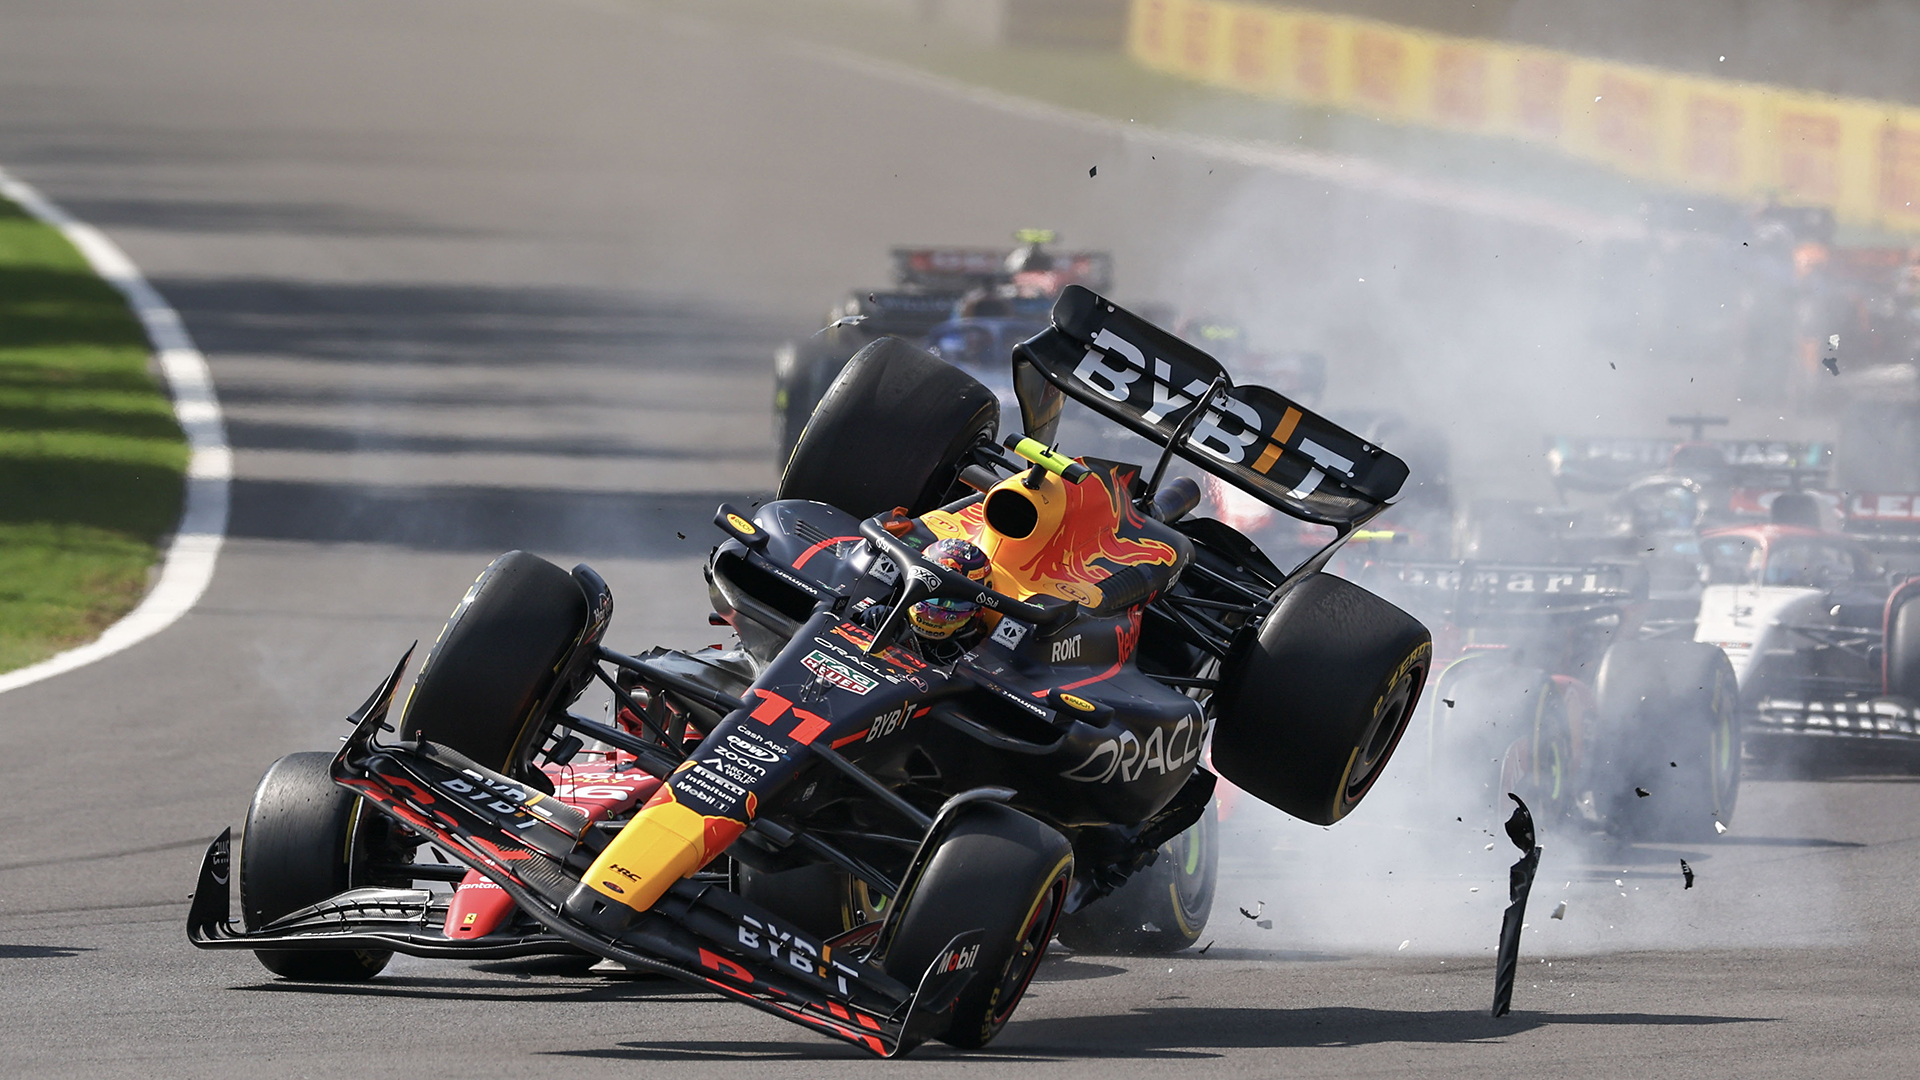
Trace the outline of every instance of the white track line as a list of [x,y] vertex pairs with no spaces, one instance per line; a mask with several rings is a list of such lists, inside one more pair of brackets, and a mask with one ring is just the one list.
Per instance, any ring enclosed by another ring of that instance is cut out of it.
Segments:
[[0,692],[19,688],[75,669],[126,649],[166,629],[194,606],[211,581],[228,522],[232,454],[226,440],[224,422],[206,360],[193,343],[176,312],[155,291],[121,249],[96,228],[79,221],[30,186],[0,169],[0,193],[41,221],[58,229],[81,253],[98,275],[121,292],[145,330],[173,398],[175,415],[192,449],[187,472],[185,510],[167,551],[158,581],[138,606],[92,642],[0,676]]

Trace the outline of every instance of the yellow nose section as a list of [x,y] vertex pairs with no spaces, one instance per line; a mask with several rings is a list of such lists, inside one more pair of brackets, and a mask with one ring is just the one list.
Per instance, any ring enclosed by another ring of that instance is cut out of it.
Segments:
[[581,882],[612,900],[641,912],[649,909],[673,883],[697,871],[707,860],[708,819],[669,798],[649,805],[627,824],[595,861]]

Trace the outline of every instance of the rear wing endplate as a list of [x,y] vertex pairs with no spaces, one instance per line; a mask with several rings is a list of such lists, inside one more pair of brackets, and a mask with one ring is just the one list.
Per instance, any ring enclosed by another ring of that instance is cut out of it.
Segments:
[[[1219,362],[1205,352],[1079,286],[1069,286],[1053,308],[1051,327],[1015,348],[1013,358],[1015,388],[1029,435],[1050,442],[1066,395],[1179,456],[1294,518],[1347,530],[1371,516],[1396,495],[1409,474],[1402,460],[1264,386],[1233,384]],[[1191,426],[1191,432],[1175,444],[1176,433],[1218,379],[1224,391]]]

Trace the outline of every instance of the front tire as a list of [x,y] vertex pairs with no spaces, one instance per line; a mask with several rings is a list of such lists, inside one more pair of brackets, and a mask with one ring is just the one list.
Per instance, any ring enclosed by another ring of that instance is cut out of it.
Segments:
[[1008,1022],[1042,960],[1072,880],[1073,862],[1070,843],[1053,828],[1002,804],[980,802],[961,809],[897,915],[899,922],[882,965],[888,974],[910,986],[918,986],[932,961],[955,935],[978,927],[987,930],[974,965],[976,972],[953,1006],[953,1022],[936,1038],[960,1048],[980,1048],[992,1040]]
[[480,575],[453,612],[416,677],[405,707],[401,737],[441,744],[492,770],[524,779],[533,773],[532,760],[549,730],[545,718],[559,702],[554,699],[575,689],[559,686],[562,667],[586,631],[590,615],[585,595],[573,576],[550,562],[520,550],[500,555]]
[[[243,923],[248,930],[257,930],[281,917],[354,888],[375,885],[370,868],[376,862],[401,860],[402,851],[387,820],[330,778],[331,753],[309,752],[287,755],[273,764],[260,782],[247,815],[239,859],[239,886]],[[356,982],[372,978],[387,966],[392,952],[371,950],[256,950],[256,957],[275,975],[291,980],[321,982]]]
[[819,331],[804,341],[783,346],[776,355],[774,407],[777,465],[783,469],[789,461],[810,417],[836,378],[854,355],[875,338],[857,326],[836,324]]
[[1920,589],[1905,586],[1896,593],[1897,606],[1887,620],[1885,639],[1885,678],[1887,693],[1920,703]]
[[999,425],[999,403],[993,393],[964,371],[898,338],[884,337],[861,349],[846,365],[813,412],[782,474],[776,497],[823,502],[863,519],[903,506],[914,516],[942,505],[951,494],[967,451],[983,439],[991,440]]

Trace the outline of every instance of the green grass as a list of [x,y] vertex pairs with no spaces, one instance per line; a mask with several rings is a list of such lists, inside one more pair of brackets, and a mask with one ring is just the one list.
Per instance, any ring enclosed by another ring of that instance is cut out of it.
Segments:
[[146,591],[162,540],[179,519],[188,451],[167,397],[150,369],[148,344],[119,293],[96,277],[62,236],[0,199],[0,670],[16,669],[91,639],[137,604]]

